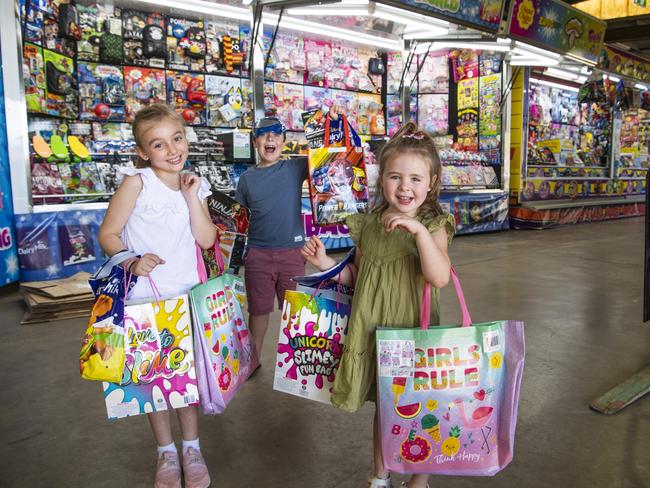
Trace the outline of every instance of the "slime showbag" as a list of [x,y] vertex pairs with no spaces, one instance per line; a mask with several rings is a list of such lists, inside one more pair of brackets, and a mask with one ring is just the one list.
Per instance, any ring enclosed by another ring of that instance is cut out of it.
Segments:
[[349,147],[327,147],[310,150],[308,159],[310,196],[312,207],[314,224],[319,225],[327,225],[343,223],[346,216],[366,212],[368,205],[368,192],[363,150],[361,147]]
[[274,384],[275,390],[330,404],[331,390],[340,361],[348,329],[348,322],[351,306],[342,299],[339,303],[336,300],[296,291],[286,291],[282,312]]
[[125,330],[125,363],[121,384],[104,382],[104,394],[109,420],[198,404],[199,400],[194,362],[194,352],[187,294],[158,302],[126,306],[124,322]]
[[259,363],[252,337],[249,332],[242,308],[245,298],[242,278],[229,274],[224,274],[193,287],[190,293],[192,306],[197,364],[197,372],[202,410],[206,414],[218,414],[222,412]]
[[[506,467],[512,460],[519,393],[524,361],[524,331],[522,322],[506,321],[472,324],[455,272],[451,272],[464,315],[462,327],[428,327],[429,310],[423,310],[422,328],[403,329],[378,328],[376,338],[377,343],[378,399],[383,461],[387,470],[400,473],[442,474],[464,476],[491,476]],[[422,302],[430,305],[430,299],[425,288]]]

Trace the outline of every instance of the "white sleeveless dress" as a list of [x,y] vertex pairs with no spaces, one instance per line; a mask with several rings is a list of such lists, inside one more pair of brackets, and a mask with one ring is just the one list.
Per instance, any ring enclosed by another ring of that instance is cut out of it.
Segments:
[[[134,209],[122,232],[122,240],[126,247],[139,255],[153,253],[165,260],[165,264],[158,265],[150,275],[160,293],[160,298],[169,298],[188,292],[190,288],[199,282],[195,245],[195,240],[191,231],[189,209],[181,192],[170,189],[156,175],[151,168],[136,169],[122,166],[119,170],[122,179],[124,175],[132,176],[138,174],[142,181],[142,189],[138,195]],[[145,277],[139,277],[128,298],[131,302],[153,301],[154,295],[149,280]],[[211,194],[210,183],[202,177],[198,197],[202,201]]]

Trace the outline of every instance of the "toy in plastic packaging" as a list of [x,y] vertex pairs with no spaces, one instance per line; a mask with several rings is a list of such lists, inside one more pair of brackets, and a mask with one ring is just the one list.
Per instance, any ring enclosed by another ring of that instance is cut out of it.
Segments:
[[134,67],[124,66],[124,81],[126,97],[126,121],[132,121],[138,111],[145,106],[155,103],[166,103],[165,70],[142,67]]

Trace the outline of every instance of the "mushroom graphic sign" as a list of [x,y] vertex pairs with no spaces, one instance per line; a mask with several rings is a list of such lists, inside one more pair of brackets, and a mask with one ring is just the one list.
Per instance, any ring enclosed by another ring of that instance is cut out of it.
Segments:
[[569,42],[569,49],[574,48],[575,40],[580,37],[583,31],[581,21],[574,17],[569,20],[566,24],[565,28],[565,32],[568,36]]

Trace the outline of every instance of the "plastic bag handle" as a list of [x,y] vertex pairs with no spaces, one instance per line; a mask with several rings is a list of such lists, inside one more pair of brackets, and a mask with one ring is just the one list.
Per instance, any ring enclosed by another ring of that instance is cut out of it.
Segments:
[[[199,277],[200,283],[205,284],[208,280],[208,276],[206,268],[201,249],[197,242],[195,242],[195,248],[197,260],[197,270]],[[222,257],[219,245],[220,241],[218,233],[213,247],[215,255],[220,274],[223,274],[225,270],[225,264]]]
[[[453,266],[451,266],[450,271],[456,292],[457,297],[460,305],[462,318],[462,327],[468,327],[472,325],[472,320],[469,312],[461,285],[455,270]],[[422,294],[421,315],[421,329],[425,330],[429,328],[430,324],[431,298],[431,284],[425,281]]]
[[[350,135],[349,130],[348,122],[347,118],[343,112],[339,115],[342,125],[343,123],[343,130],[345,142],[345,147],[347,148],[351,147]],[[325,124],[324,147],[330,147],[330,125],[331,117],[329,112],[326,117]]]
[[113,267],[118,265],[127,260],[138,256],[135,252],[128,250],[123,251],[119,252],[112,256],[105,262],[104,262],[91,278],[96,279],[101,279],[105,278],[109,276]]

